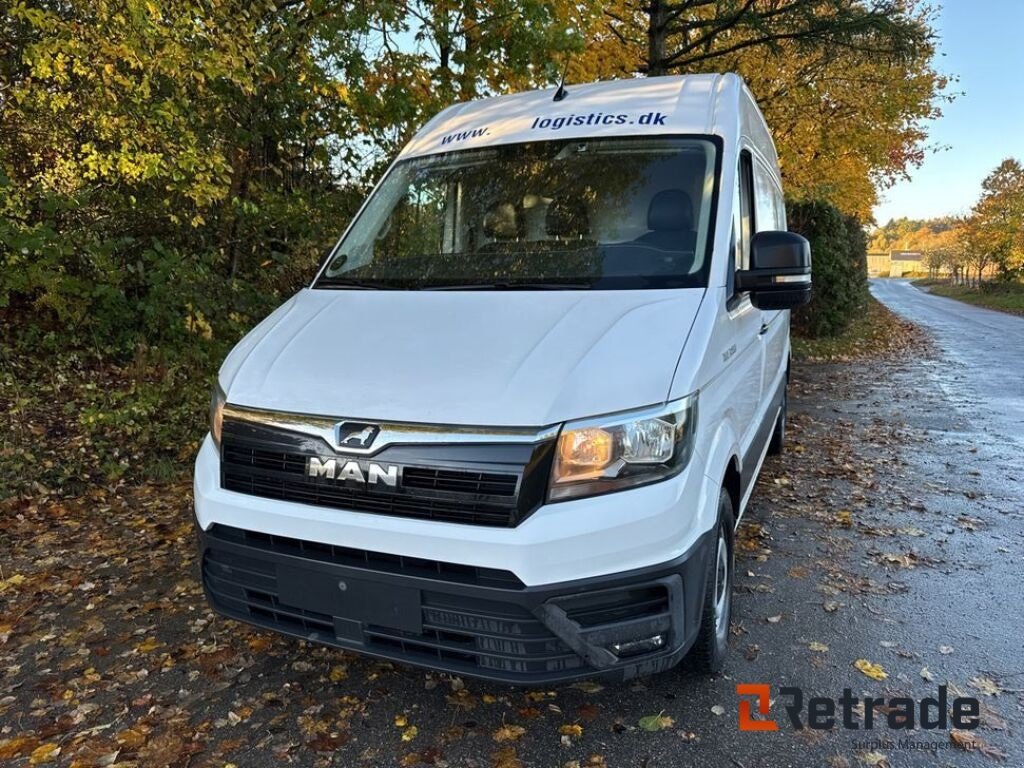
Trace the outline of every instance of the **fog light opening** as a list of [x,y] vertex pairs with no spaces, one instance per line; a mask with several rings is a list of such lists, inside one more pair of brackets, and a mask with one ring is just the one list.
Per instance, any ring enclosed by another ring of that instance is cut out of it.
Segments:
[[652,652],[661,649],[665,644],[665,634],[659,634],[652,637],[613,644],[608,647],[619,658],[629,657]]

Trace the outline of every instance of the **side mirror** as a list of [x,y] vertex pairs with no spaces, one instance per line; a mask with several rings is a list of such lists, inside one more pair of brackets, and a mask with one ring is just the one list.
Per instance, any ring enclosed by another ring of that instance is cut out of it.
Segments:
[[760,309],[769,310],[791,309],[806,304],[811,298],[811,256],[809,242],[802,236],[787,231],[763,231],[755,234],[751,241],[750,268],[736,272],[736,287],[738,291],[749,291],[752,304]]

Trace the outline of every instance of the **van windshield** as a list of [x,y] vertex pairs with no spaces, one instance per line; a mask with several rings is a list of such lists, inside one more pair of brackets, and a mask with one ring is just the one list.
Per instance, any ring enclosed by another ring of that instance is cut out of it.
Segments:
[[621,289],[705,287],[708,270],[707,242],[714,190],[715,144],[705,139],[631,137],[627,139],[554,141],[457,151],[396,162],[330,257],[314,288],[446,289]]

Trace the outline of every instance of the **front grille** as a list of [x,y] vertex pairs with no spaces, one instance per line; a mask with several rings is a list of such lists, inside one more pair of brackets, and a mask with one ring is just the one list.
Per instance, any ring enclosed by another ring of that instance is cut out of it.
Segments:
[[366,628],[364,634],[369,649],[430,665],[444,664],[468,667],[481,674],[492,672],[517,675],[550,674],[579,670],[585,666],[584,661],[557,638],[539,621],[524,609],[512,610],[508,606],[500,613],[465,598],[460,598],[455,606],[446,601],[446,596],[433,593],[423,593],[423,632],[416,634],[372,626]]
[[504,474],[458,471],[409,467],[403,474],[403,486],[407,488],[419,488],[480,495],[515,496],[518,476]]
[[320,477],[310,477],[305,470],[308,456],[325,454],[287,446],[273,446],[227,434],[222,439],[221,481],[224,489],[256,496],[348,510],[440,521],[492,526],[514,526],[522,517],[520,500],[517,496],[521,474],[402,465],[401,470],[401,487],[396,489],[385,486],[343,482]]

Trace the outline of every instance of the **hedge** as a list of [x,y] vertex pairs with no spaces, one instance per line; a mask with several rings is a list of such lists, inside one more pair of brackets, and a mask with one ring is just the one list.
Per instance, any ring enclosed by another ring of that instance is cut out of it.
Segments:
[[790,202],[787,207],[790,230],[807,237],[811,244],[812,260],[812,298],[809,304],[792,313],[793,328],[800,335],[813,338],[840,335],[858,314],[864,310],[868,299],[867,280],[867,239],[860,222],[854,217],[844,214],[832,205],[819,201],[805,202]]

